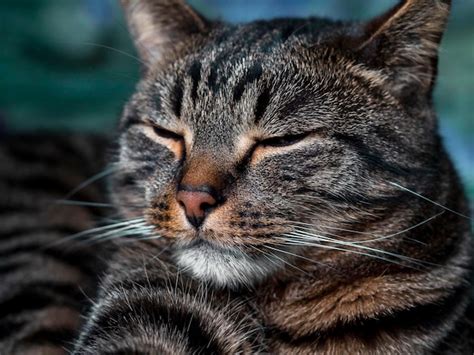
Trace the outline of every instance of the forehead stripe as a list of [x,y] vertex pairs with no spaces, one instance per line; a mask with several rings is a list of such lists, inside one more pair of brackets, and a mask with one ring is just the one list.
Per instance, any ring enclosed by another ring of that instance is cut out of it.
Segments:
[[254,63],[247,71],[245,75],[240,79],[238,83],[234,89],[233,98],[233,102],[239,102],[245,90],[246,86],[258,80],[261,76],[263,71],[261,63]]
[[193,103],[196,101],[197,97],[197,92],[199,83],[201,79],[201,63],[198,61],[194,61],[191,65],[188,72],[191,77],[192,81],[192,85],[191,96]]
[[172,107],[173,111],[178,118],[180,118],[181,114],[183,95],[183,90],[181,82],[179,78],[178,79],[175,84],[173,90],[171,94],[171,99]]
[[268,87],[267,88],[266,86],[260,94],[257,100],[254,112],[255,114],[255,123],[259,122],[263,116],[269,104],[270,100],[270,91]]

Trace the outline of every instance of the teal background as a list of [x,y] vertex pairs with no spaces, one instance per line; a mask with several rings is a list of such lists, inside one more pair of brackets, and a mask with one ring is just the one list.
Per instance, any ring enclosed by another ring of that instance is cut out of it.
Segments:
[[[61,131],[67,130],[82,130],[106,132],[112,130],[123,104],[132,91],[138,78],[138,62],[116,0],[1,0],[0,5],[0,37],[2,41],[0,49],[0,132],[27,131],[42,129]],[[474,0],[454,0],[452,16],[440,53],[440,71],[435,96],[443,136],[466,184],[470,196],[474,201],[474,74]],[[350,19],[363,19],[379,14],[395,2],[390,0],[234,0],[193,0],[189,2],[209,17],[236,22],[247,21],[258,18],[319,15],[333,18]]]

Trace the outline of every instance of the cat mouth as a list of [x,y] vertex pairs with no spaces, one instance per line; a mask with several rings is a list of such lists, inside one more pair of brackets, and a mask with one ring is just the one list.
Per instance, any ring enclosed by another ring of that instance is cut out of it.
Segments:
[[205,250],[205,249],[210,250],[208,249],[218,252],[222,252],[228,249],[217,245],[214,243],[207,240],[200,236],[197,237],[197,238],[190,242],[185,245],[180,246],[181,251],[182,250],[189,250],[194,249],[194,250],[198,249]]
[[218,286],[236,289],[242,286],[250,286],[258,282],[274,272],[277,267],[276,262],[271,262],[263,256],[259,255],[250,255],[239,248],[230,246],[221,246],[202,238],[198,238],[183,245],[177,245],[174,252],[174,256],[176,263],[186,271],[196,278],[207,282],[211,282]]

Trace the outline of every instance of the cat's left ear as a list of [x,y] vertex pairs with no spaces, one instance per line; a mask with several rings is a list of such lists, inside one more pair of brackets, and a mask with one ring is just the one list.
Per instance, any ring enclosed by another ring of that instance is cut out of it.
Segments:
[[188,5],[182,0],[120,0],[125,13],[129,29],[134,40],[135,45],[144,64],[148,67],[161,63],[172,61],[180,51],[184,49],[188,40],[195,35],[207,33],[211,24],[207,20]]
[[360,58],[368,65],[384,72],[388,77],[388,86],[394,95],[405,99],[414,94],[430,95],[436,78],[438,57],[438,49],[450,11],[450,0],[404,0],[387,13],[367,23],[363,28],[363,34],[357,42],[356,51]]

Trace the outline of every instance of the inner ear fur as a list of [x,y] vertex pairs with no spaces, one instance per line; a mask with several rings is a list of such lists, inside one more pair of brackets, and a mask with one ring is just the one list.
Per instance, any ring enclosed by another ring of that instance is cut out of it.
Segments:
[[183,1],[179,0],[121,0],[121,4],[124,10],[130,32],[140,56],[146,67],[150,67],[159,63],[167,62],[172,60],[188,40],[194,35],[206,33],[210,27],[210,23],[201,15]]
[[404,0],[386,13],[365,24],[362,28],[361,35],[353,44],[353,48],[364,63],[373,68],[383,71],[389,79],[388,84],[394,95],[404,97],[415,93],[429,95],[431,92],[436,78],[439,46],[448,18],[450,10],[450,0]]

